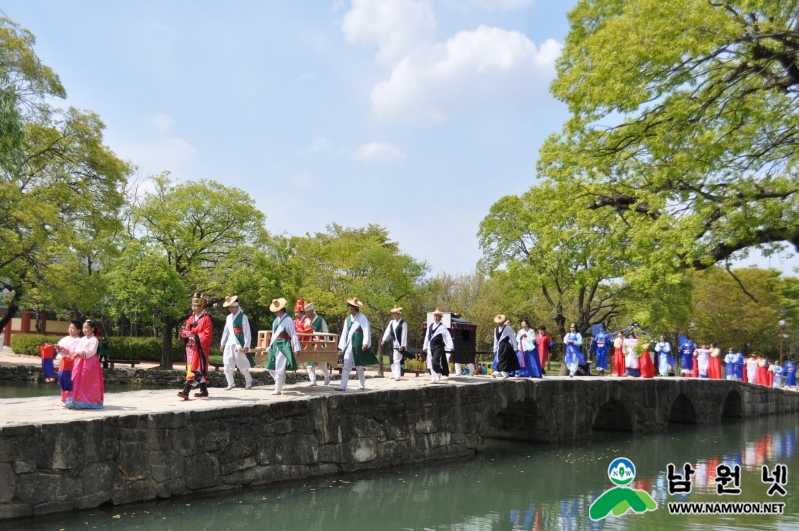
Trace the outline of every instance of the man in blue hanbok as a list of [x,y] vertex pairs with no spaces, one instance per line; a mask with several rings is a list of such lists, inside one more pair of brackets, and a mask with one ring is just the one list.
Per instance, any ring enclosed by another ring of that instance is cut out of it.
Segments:
[[784,369],[785,373],[785,385],[786,389],[790,387],[797,389],[796,364],[789,358],[785,363]]
[[681,372],[684,377],[690,377],[693,372],[693,357],[696,346],[691,340],[689,336],[686,336],[686,342],[680,346],[681,368]]
[[724,357],[725,367],[726,379],[734,381],[738,379],[736,374],[736,370],[738,358],[738,355],[735,353],[733,348],[730,348],[727,355]]
[[744,356],[741,352],[736,353],[735,370],[736,381],[744,381],[744,369],[746,361]]
[[564,337],[563,341],[566,346],[566,350],[564,358],[564,362],[568,368],[570,373],[571,378],[575,375],[580,364],[584,364],[585,362],[581,347],[583,340],[581,334],[576,329],[576,325],[572,324],[569,332]]
[[604,372],[608,367],[608,355],[612,341],[610,335],[606,332],[603,324],[599,324],[600,331],[593,339],[591,344],[590,351],[594,355],[596,368],[600,376],[604,376]]

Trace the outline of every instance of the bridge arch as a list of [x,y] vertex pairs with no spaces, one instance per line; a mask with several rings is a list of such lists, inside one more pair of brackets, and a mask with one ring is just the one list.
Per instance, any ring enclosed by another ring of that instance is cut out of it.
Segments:
[[593,420],[592,426],[592,430],[627,431],[634,431],[633,415],[623,401],[614,398],[607,401],[600,405]]
[[738,390],[731,390],[726,395],[723,403],[721,415],[723,419],[725,417],[741,418],[743,415],[742,396]]
[[535,399],[527,396],[519,400],[511,400],[488,418],[488,428],[486,436],[490,438],[511,439],[541,442],[550,442],[552,435],[557,431],[550,424]]
[[679,393],[672,402],[670,408],[668,418],[668,423],[684,423],[697,424],[698,421],[695,409],[691,400],[685,393]]

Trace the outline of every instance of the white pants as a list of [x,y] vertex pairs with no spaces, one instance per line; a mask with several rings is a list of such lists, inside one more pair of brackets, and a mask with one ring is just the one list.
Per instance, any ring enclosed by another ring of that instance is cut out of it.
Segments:
[[433,369],[432,356],[429,352],[426,360],[431,376],[431,380],[432,382],[436,382],[440,381],[441,375],[442,374],[435,372]]
[[402,374],[401,363],[403,359],[403,355],[397,350],[395,349],[393,350],[392,359],[391,370],[394,378],[397,379],[401,378]]
[[315,369],[319,365],[326,382],[329,381],[330,375],[329,368],[327,363],[323,363],[319,364],[314,362],[313,364],[306,367],[309,378],[312,383],[316,383],[316,374]]
[[236,366],[243,375],[245,379],[246,387],[251,387],[252,383],[252,378],[249,371],[250,366],[249,361],[243,352],[235,353],[236,343],[230,344],[225,345],[223,355],[224,371],[228,386],[235,386],[234,373]]
[[[346,389],[352,367],[354,366],[354,357],[351,348],[348,348],[344,356],[341,377],[341,382],[338,388]],[[365,387],[365,381],[364,366],[355,366],[358,376],[360,389]]]
[[271,370],[269,371],[275,382],[275,392],[281,392],[285,383],[286,376],[287,358],[279,349],[276,349],[275,364],[275,370]]
[[578,369],[579,365],[579,361],[574,361],[573,363],[567,364],[567,366],[569,370],[571,376],[575,375]]
[[[462,365],[459,363],[455,363],[454,366],[455,371],[455,375],[460,376],[462,371]],[[467,366],[469,373],[470,376],[475,374],[475,367],[473,363],[468,363]]]

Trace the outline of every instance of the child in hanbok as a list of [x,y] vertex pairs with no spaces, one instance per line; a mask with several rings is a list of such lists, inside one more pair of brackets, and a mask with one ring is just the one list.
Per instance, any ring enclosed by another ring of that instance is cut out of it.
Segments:
[[708,378],[709,358],[710,351],[708,347],[703,344],[700,348],[696,350],[696,356],[695,360],[697,364],[696,372],[698,372],[698,378]]

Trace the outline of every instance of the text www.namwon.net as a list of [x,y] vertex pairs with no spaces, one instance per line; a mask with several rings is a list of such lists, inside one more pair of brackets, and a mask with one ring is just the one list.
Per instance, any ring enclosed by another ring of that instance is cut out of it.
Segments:
[[766,502],[762,503],[758,502],[671,502],[667,504],[669,514],[701,515],[702,514],[732,514],[736,515],[753,514],[784,514],[785,503],[777,502]]

